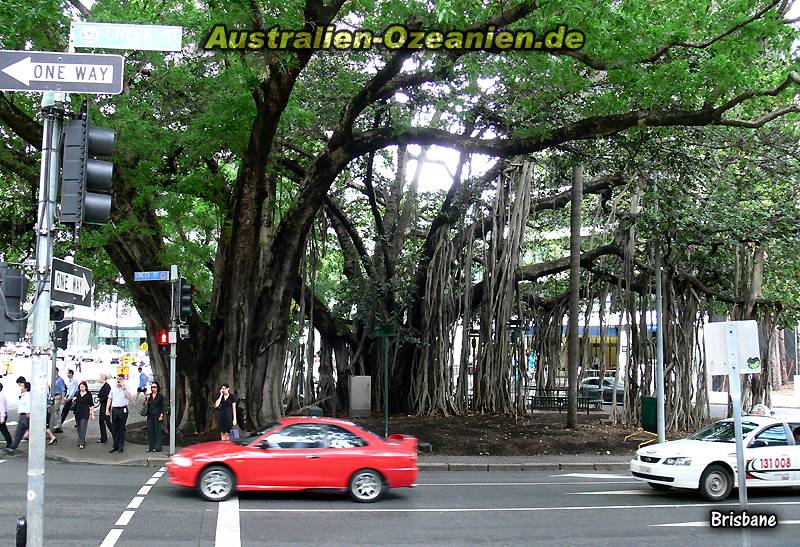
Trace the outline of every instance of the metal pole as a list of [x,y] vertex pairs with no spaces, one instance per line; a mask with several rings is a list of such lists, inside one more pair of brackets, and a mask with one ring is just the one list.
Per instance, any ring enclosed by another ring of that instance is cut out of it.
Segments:
[[171,317],[169,338],[170,344],[170,370],[169,374],[170,388],[170,415],[169,424],[170,432],[169,455],[175,454],[176,416],[176,362],[177,328],[175,308],[179,301],[176,301],[175,294],[178,281],[178,269],[176,265],[171,265],[171,307]]
[[655,263],[655,280],[656,302],[656,377],[657,399],[657,426],[658,442],[661,443],[665,442],[665,399],[664,386],[665,382],[664,375],[663,332],[662,317],[662,284],[660,242],[656,238]]
[[389,424],[388,426],[389,406],[389,356],[388,335],[388,331],[385,332],[383,337],[384,353],[384,437],[388,439]]
[[580,244],[581,210],[583,195],[583,170],[581,166],[575,166],[573,170],[572,183],[572,193],[570,219],[570,269],[569,282],[570,286],[568,352],[568,399],[567,428],[573,428],[577,426],[577,384],[579,352],[578,320],[580,300]]
[[50,284],[52,249],[52,233],[57,192],[58,162],[58,147],[61,129],[61,116],[54,107],[55,103],[52,94],[45,94],[42,101],[44,121],[36,236],[36,290],[38,294],[34,311],[33,333],[32,340],[33,345],[31,379],[32,391],[30,395],[28,470],[27,493],[27,539],[32,547],[43,546],[43,520],[45,453],[46,403],[50,342]]

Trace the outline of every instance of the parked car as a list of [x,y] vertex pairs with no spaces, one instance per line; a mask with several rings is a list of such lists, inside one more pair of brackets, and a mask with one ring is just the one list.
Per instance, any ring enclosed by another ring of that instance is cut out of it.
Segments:
[[[590,377],[584,379],[579,386],[579,396],[595,399],[600,397],[600,377]],[[607,403],[612,403],[614,384],[614,378],[607,377],[602,379],[602,400]],[[620,379],[617,383],[617,396],[616,398],[617,404],[624,404],[624,382]]]
[[[630,463],[630,471],[635,479],[646,482],[655,490],[667,490],[671,488],[687,488],[697,490],[702,497],[713,502],[719,502],[726,499],[737,482],[737,468],[733,419],[725,419],[707,426],[685,439],[646,446],[638,450],[635,458]],[[800,426],[800,419],[783,421],[769,416],[742,416],[744,454],[746,487],[763,487],[800,486],[800,445],[792,432]]]
[[100,363],[107,365],[119,365],[125,352],[121,347],[114,345],[98,345],[93,354],[94,361]]
[[389,488],[412,487],[417,479],[417,438],[396,434],[383,439],[358,427],[351,422],[330,418],[300,417],[285,417],[254,435],[233,441],[207,442],[184,448],[171,457],[166,466],[170,481],[177,485],[196,488],[201,496],[209,501],[223,501],[236,491],[255,491],[270,490],[293,491],[311,489],[324,489],[348,492],[356,502],[376,502]]

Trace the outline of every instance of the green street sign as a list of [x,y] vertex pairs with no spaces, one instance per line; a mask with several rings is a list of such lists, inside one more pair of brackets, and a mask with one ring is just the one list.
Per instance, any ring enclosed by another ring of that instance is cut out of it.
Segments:
[[88,48],[136,50],[171,51],[180,51],[182,40],[182,26],[143,25],[112,23],[79,22],[73,21],[71,25],[72,40],[75,47]]

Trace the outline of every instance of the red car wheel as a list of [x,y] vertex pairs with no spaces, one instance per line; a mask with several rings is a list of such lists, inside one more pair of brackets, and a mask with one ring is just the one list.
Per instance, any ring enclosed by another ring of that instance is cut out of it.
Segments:
[[377,471],[370,469],[363,469],[355,473],[350,480],[349,491],[351,496],[355,501],[363,503],[368,503],[377,501],[383,494],[386,488],[383,478]]
[[228,498],[234,490],[235,486],[235,478],[228,468],[221,466],[211,466],[203,470],[198,479],[197,488],[202,497],[208,501],[212,501],[221,502]]

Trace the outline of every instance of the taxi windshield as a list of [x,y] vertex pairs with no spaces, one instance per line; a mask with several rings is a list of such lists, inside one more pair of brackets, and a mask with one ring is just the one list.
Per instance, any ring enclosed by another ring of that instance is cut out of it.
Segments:
[[[734,423],[731,421],[721,421],[709,425],[701,429],[694,434],[688,437],[690,439],[711,442],[726,442],[731,443],[735,442]],[[743,438],[758,426],[751,422],[742,422],[742,426]]]

